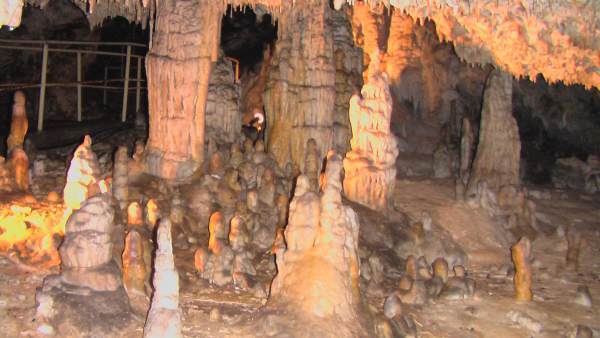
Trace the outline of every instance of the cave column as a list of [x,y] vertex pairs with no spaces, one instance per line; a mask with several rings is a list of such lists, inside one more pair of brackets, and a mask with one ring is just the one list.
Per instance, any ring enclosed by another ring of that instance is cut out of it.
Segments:
[[520,181],[519,175],[520,167],[520,154],[521,146],[517,123],[512,114],[512,76],[508,73],[498,70],[493,70],[489,76],[485,88],[481,116],[481,123],[477,151],[467,189],[468,196],[477,195],[477,189],[480,182],[486,181],[489,189],[496,194],[504,187],[509,186],[519,187]]
[[279,17],[279,35],[265,92],[264,99],[267,121],[267,140],[268,148],[281,166],[291,161],[303,171],[306,145],[307,139],[314,138],[317,142],[320,158],[323,158],[332,145],[332,131],[335,100],[335,65],[331,16],[332,10],[327,2],[315,0],[298,1]]
[[156,20],[150,48],[146,61],[148,83],[149,117],[149,137],[146,154],[146,172],[167,179],[180,179],[190,176],[204,161],[205,107],[212,64],[217,60],[222,9],[222,4],[209,0],[169,0],[158,2]]

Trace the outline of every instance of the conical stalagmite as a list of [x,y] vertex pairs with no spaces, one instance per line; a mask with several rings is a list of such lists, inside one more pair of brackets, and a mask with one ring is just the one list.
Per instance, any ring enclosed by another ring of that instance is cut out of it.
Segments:
[[531,251],[531,241],[526,237],[522,237],[511,249],[512,259],[515,266],[515,271],[514,282],[516,299],[520,301],[531,301],[533,297],[531,288],[532,278],[532,269],[530,261]]
[[112,177],[113,181],[112,187],[113,195],[119,202],[120,207],[123,211],[127,207],[128,199],[128,175],[129,159],[127,147],[123,146],[120,146],[115,154],[114,160],[113,175]]
[[10,133],[7,139],[7,153],[9,153],[15,148],[24,146],[25,137],[27,133],[28,129],[28,121],[26,113],[26,101],[25,94],[21,91],[17,91],[14,95],[14,103],[12,109],[12,117],[10,129]]
[[174,264],[174,258],[172,248],[171,223],[167,218],[160,221],[157,232],[157,249],[154,264],[153,284],[154,288],[150,310],[147,317],[143,335],[146,338],[183,337],[182,333],[181,314],[179,307],[179,276]]

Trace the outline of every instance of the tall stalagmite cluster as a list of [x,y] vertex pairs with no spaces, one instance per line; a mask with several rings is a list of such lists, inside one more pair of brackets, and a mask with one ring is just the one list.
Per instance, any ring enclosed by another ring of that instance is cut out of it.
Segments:
[[182,337],[181,313],[179,307],[179,278],[177,270],[175,269],[172,245],[171,228],[171,223],[167,218],[160,222],[157,232],[157,243],[158,247],[155,255],[153,280],[154,292],[150,309],[144,329],[144,337],[151,338],[174,337]]
[[299,176],[295,195],[290,206],[290,216],[285,232],[286,249],[279,251],[276,258],[278,273],[272,283],[270,296],[267,307],[287,310],[309,320],[328,319],[322,325],[331,325],[329,334],[336,331],[338,336],[354,336],[364,334],[359,315],[360,308],[358,240],[359,224],[357,215],[351,208],[342,204],[341,190],[342,161],[339,155],[331,154],[326,161],[325,182],[321,195],[311,191],[308,178],[303,175]]
[[389,200],[394,190],[396,171],[396,159],[398,152],[396,137],[391,133],[390,127],[392,108],[392,101],[387,74],[380,72],[379,67],[379,56],[376,52],[371,55],[368,79],[361,91],[362,98],[355,94],[351,99],[350,106],[350,121],[352,128],[351,151],[347,153],[344,162],[345,175],[344,182],[344,193],[348,198],[377,210],[387,210]]

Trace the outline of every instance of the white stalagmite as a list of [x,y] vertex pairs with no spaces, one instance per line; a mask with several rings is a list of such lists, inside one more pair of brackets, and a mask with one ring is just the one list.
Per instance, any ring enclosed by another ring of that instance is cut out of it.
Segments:
[[157,242],[158,246],[155,257],[155,261],[153,283],[155,289],[152,299],[151,307],[145,324],[143,337],[148,338],[157,338],[168,337],[173,338],[182,337],[181,313],[179,307],[179,276],[175,268],[172,248],[171,227],[171,222],[167,219],[163,219],[160,223],[157,232]]

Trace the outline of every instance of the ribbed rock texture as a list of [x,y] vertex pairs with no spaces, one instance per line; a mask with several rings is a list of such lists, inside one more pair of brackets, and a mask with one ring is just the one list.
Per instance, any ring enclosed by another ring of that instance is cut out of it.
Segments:
[[351,98],[349,115],[352,129],[351,151],[347,153],[344,161],[345,177],[343,182],[345,195],[352,200],[377,210],[387,210],[388,202],[394,190],[396,174],[396,159],[398,155],[397,140],[390,130],[390,123],[392,111],[392,101],[387,74],[379,72],[379,53],[374,53],[371,57],[368,79],[361,91],[362,97],[355,95]]
[[129,173],[128,175],[129,167],[129,162],[128,149],[124,146],[120,146],[117,150],[114,157],[113,174],[112,178],[113,178],[112,188],[113,196],[119,201],[119,205],[122,211],[127,207],[128,201],[128,193]]
[[300,1],[279,16],[278,35],[266,90],[264,96],[264,102],[267,120],[267,148],[274,156],[281,168],[291,161],[303,170],[305,154],[305,146],[308,139],[313,138],[317,141],[320,158],[324,158],[326,153],[332,146],[332,127],[334,123],[335,87],[335,64],[333,42],[332,11],[327,2],[312,0]]
[[334,11],[332,15],[333,27],[334,54],[336,71],[335,76],[335,108],[333,120],[333,148],[338,153],[343,154],[349,150],[349,142],[352,136],[348,114],[350,98],[355,93],[362,87],[363,51],[354,44],[352,28],[349,15],[344,11]]
[[217,59],[222,9],[221,5],[207,0],[197,1],[185,0],[183,1],[160,1],[157,5],[156,21],[149,53],[146,60],[148,82],[150,126],[148,143],[146,149],[146,170],[151,174],[168,179],[181,179],[187,177],[204,162],[205,120],[206,102],[212,65]]
[[167,218],[160,222],[157,232],[157,242],[158,248],[155,255],[153,280],[154,292],[150,309],[147,317],[143,336],[148,338],[153,337],[159,338],[166,337],[183,337],[182,333],[181,314],[179,307],[179,278],[177,270],[175,269],[172,245],[171,228],[171,223]]
[[240,110],[240,100],[241,90],[240,85],[236,83],[235,74],[232,63],[221,55],[212,69],[209,82],[208,93],[206,104],[206,118],[205,122],[206,132],[206,137],[214,140],[221,144],[226,143],[232,143],[239,140],[241,132],[241,128],[242,120]]
[[342,162],[339,155],[332,155],[328,158],[325,172],[326,182],[320,195],[310,191],[307,178],[303,176],[299,177],[298,186],[291,204],[289,221],[285,233],[287,248],[278,252],[276,259],[278,273],[272,283],[270,296],[266,308],[281,309],[307,320],[318,320],[320,324],[306,327],[307,330],[315,330],[309,335],[330,336],[336,331],[338,336],[359,336],[365,333],[361,327],[359,315],[361,306],[359,286],[359,271],[358,240],[359,226],[358,217],[352,209],[342,204],[341,189]]
[[99,191],[98,186],[100,179],[101,172],[99,163],[96,155],[91,148],[92,141],[90,136],[86,135],[83,142],[75,151],[67,172],[66,183],[63,192],[63,199],[66,206],[72,210],[79,209],[84,201]]
[[467,189],[467,196],[476,195],[477,188],[481,181],[486,181],[488,187],[492,192],[498,193],[503,186],[513,186],[518,187],[520,183],[520,160],[521,146],[517,124],[512,114],[512,78],[510,74],[494,69],[490,74],[485,89],[482,106],[481,121],[477,151]]
[[41,322],[48,322],[58,328],[61,335],[68,336],[122,336],[121,330],[131,324],[130,306],[122,283],[120,270],[113,259],[113,243],[117,230],[113,224],[114,214],[111,195],[100,194],[85,201],[80,209],[71,214],[65,226],[65,238],[59,249],[62,265],[60,274],[47,277],[44,281],[43,287],[36,293],[36,300],[38,304],[37,315]]

